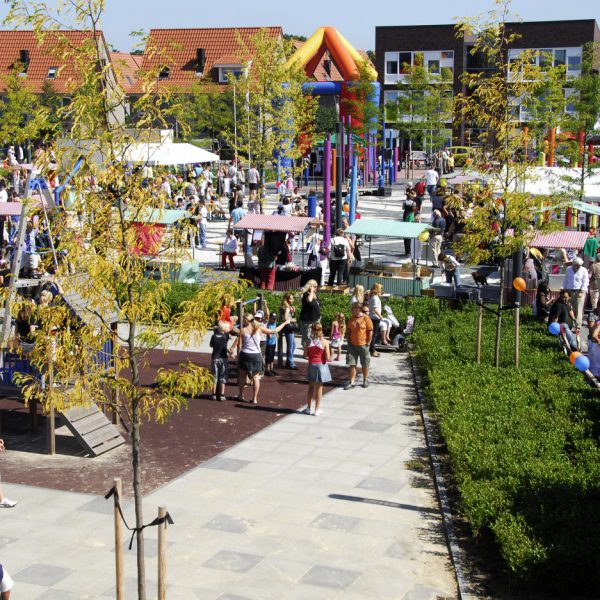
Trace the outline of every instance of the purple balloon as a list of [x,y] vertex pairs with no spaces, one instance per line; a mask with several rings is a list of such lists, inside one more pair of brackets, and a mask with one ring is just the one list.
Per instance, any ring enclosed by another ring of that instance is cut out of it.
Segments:
[[553,335],[558,335],[560,332],[560,327],[559,323],[555,322],[551,322],[549,326],[549,332]]
[[574,363],[575,367],[579,370],[581,371],[585,371],[589,369],[590,363],[588,357],[584,355],[579,355],[576,359]]

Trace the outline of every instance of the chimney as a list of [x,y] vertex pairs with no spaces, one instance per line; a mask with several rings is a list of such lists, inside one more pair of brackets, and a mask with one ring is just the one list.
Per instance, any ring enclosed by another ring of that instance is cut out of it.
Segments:
[[206,61],[205,50],[204,48],[196,48],[196,73],[203,75]]
[[30,62],[30,54],[29,50],[25,49],[21,49],[19,53],[19,62],[22,66],[22,72],[27,73]]

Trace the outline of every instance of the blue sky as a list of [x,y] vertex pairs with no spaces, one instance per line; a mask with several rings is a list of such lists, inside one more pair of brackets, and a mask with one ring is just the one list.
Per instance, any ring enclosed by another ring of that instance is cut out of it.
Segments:
[[[453,23],[456,17],[477,14],[493,7],[493,0],[428,0],[424,2],[412,2],[408,0],[376,0],[372,2],[353,0],[303,0],[299,2],[276,0],[238,0],[193,2],[189,0],[106,0],[106,14],[102,25],[108,41],[118,50],[125,51],[132,49],[131,31],[154,28],[252,26],[281,25],[285,32],[309,36],[320,26],[329,25],[337,27],[354,46],[361,49],[373,49],[376,25],[389,25]],[[600,22],[600,0],[513,0],[512,11],[525,20],[595,19]],[[0,5],[0,18],[4,18],[7,9],[3,1]]]

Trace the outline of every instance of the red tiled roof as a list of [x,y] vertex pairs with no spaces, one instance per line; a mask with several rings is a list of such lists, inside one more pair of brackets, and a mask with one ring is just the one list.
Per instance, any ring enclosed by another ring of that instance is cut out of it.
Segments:
[[310,224],[313,219],[306,217],[285,216],[277,215],[269,215],[250,213],[245,216],[235,225],[236,229],[248,229],[268,231],[277,231],[302,232]]
[[138,72],[141,68],[142,56],[128,53],[116,52],[110,52],[110,59],[116,74],[119,83],[124,91],[127,92],[133,87],[136,82]]
[[531,247],[542,248],[555,248],[578,249],[582,249],[589,235],[587,232],[571,231],[561,231],[544,234],[542,233],[537,233],[530,244]]
[[[5,30],[0,32],[0,92],[5,90],[4,78],[11,74],[15,64],[19,62],[21,49],[29,51],[29,65],[26,76],[22,78],[24,85],[33,92],[40,93],[43,89],[44,82],[49,81],[57,93],[68,93],[78,82],[78,72],[74,60],[61,58],[61,40],[66,40],[68,44],[77,47],[92,36],[92,31],[62,31],[55,33],[50,31],[46,33],[43,43],[39,45],[34,32],[30,31]],[[51,67],[59,68],[55,78],[49,79],[48,74]],[[100,38],[105,48],[106,46],[103,34],[100,30],[97,34]]]
[[[239,43],[248,44],[252,38],[263,30],[271,37],[283,37],[282,27],[207,28],[183,29],[150,29],[146,52],[143,57],[141,71],[150,71],[166,65],[171,70],[168,78],[158,82],[172,89],[189,90],[199,78],[196,74],[196,49],[205,49],[205,65],[204,72],[207,76],[217,61],[224,65],[223,58],[232,59],[228,64],[242,63],[250,57],[241,57],[242,49]],[[142,85],[138,84],[133,91],[138,91]]]

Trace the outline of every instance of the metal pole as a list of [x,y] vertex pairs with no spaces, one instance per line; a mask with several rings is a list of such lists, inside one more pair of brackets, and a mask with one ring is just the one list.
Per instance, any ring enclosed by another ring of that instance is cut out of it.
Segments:
[[484,309],[483,304],[480,300],[478,303],[477,329],[476,340],[476,363],[480,365],[481,359],[481,344],[482,336],[483,314]]
[[50,397],[47,422],[47,454],[52,455],[56,454],[55,431],[55,414],[54,405],[51,397],[54,385],[53,362],[53,357],[54,351],[52,346],[56,342],[51,339],[51,349],[50,351],[51,355],[48,362],[48,382],[46,392]]
[[325,224],[325,229],[323,237],[324,243],[327,247],[329,245],[331,232],[331,149],[331,136],[328,132],[325,142],[323,162],[323,208]]
[[114,510],[115,550],[116,584],[116,600],[125,600],[124,589],[124,564],[123,533],[123,526],[117,504],[122,499],[122,482],[120,478],[114,478],[115,493],[114,502]]
[[336,154],[336,230],[342,227],[342,192],[343,170],[343,156],[340,145],[343,143],[342,125],[339,121],[336,125],[336,143],[341,150]]
[[166,596],[167,584],[166,586],[167,572],[166,554],[167,544],[167,523],[165,518],[167,513],[166,508],[162,506],[158,506],[158,517],[164,519],[164,521],[158,525],[158,600],[166,600]]
[[519,368],[520,350],[520,307],[519,303],[515,303],[515,344],[514,355],[515,367]]
[[236,96],[236,85],[234,81],[233,86],[233,101],[234,123],[234,159],[238,152],[237,147],[237,119]]

